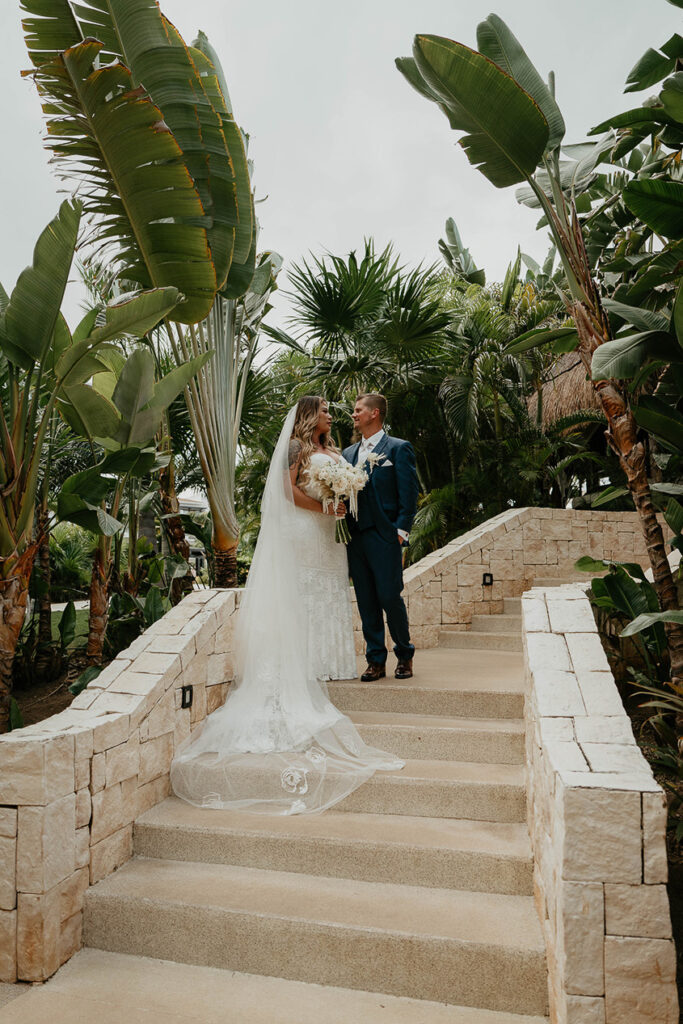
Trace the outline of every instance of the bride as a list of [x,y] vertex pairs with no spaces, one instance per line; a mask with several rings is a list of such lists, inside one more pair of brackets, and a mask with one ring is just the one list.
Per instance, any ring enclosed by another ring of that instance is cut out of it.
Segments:
[[325,513],[310,471],[317,461],[341,458],[330,438],[331,418],[324,398],[305,396],[288,413],[271,462],[263,497],[260,533],[237,618],[235,684],[223,706],[211,714],[194,734],[179,747],[171,767],[171,784],[176,795],[195,805],[284,814],[317,812],[336,804],[379,770],[397,770],[404,762],[364,743],[353,723],[330,702],[324,680],[356,676],[346,549],[334,539],[334,512]]

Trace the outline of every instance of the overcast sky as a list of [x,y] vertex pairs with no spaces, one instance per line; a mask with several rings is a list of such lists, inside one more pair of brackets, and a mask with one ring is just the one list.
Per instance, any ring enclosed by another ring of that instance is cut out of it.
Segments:
[[[365,0],[258,0],[162,0],[161,7],[189,43],[201,27],[208,35],[222,61],[237,119],[250,134],[257,195],[268,199],[257,208],[262,227],[261,247],[279,251],[287,263],[327,249],[340,254],[362,246],[364,236],[374,236],[379,246],[392,241],[406,264],[439,259],[437,244],[447,218],[453,215],[476,262],[486,269],[489,280],[500,280],[518,245],[540,261],[549,247],[544,234],[535,232],[536,212],[517,205],[513,189],[496,190],[469,164],[440,110],[413,91],[394,67],[394,57],[409,54],[415,33],[440,34],[476,47],[476,24],[491,12],[491,0]],[[657,47],[682,27],[681,11],[663,0],[518,0],[497,0],[492,6],[516,34],[544,77],[551,68],[556,72],[558,101],[566,119],[568,141],[582,141],[589,129],[610,114],[640,103],[646,94],[622,95],[627,73],[649,45]],[[3,98],[3,158],[0,162],[1,223],[0,280],[8,291],[29,259],[36,236],[56,212],[60,197],[42,145],[42,116],[33,86],[19,75],[28,64],[22,36],[18,0],[0,0],[0,26],[4,56],[0,66],[0,94]],[[73,286],[65,308],[72,327],[79,316],[80,288]],[[283,320],[287,306],[275,296],[275,322]]]

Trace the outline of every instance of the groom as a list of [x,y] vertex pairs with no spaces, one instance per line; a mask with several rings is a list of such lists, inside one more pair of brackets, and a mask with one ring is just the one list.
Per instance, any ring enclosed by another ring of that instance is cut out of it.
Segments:
[[357,430],[362,436],[362,440],[344,450],[343,457],[353,465],[365,465],[370,479],[358,497],[358,518],[347,516],[351,538],[347,548],[350,573],[353,581],[366,644],[367,668],[361,677],[361,681],[375,681],[384,677],[387,656],[383,615],[384,611],[398,661],[395,673],[397,679],[411,679],[414,647],[410,640],[407,612],[401,594],[403,587],[402,564],[402,547],[407,541],[417,508],[418,485],[413,448],[407,441],[388,436],[383,429],[387,408],[386,399],[380,393],[359,394],[352,416]]

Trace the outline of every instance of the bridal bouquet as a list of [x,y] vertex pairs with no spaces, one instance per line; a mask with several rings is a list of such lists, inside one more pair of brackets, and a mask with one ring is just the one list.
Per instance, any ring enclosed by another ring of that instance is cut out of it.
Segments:
[[[368,476],[362,468],[342,460],[336,463],[330,461],[309,466],[309,478],[317,484],[322,497],[323,508],[326,513],[331,504],[336,511],[341,501],[348,501],[349,511],[357,519],[358,511],[358,495],[367,483]],[[335,540],[340,543],[348,543],[350,535],[344,515],[336,518],[335,533]]]

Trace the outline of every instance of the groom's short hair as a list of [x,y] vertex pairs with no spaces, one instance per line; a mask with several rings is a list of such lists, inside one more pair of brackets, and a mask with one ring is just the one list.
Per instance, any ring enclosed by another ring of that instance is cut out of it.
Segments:
[[379,410],[380,419],[382,423],[385,421],[387,412],[387,400],[381,393],[362,393],[357,396],[358,401],[362,400],[370,408]]

